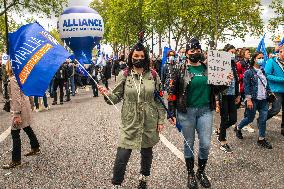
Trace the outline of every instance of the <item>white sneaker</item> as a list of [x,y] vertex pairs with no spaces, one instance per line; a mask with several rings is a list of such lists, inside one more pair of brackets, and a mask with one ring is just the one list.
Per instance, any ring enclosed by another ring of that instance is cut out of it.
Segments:
[[120,185],[113,185],[113,189],[122,189],[122,186]]
[[50,106],[46,107],[45,108],[46,111],[50,110]]
[[251,133],[255,132],[255,131],[252,125],[247,125],[249,126],[246,126],[242,129],[245,131],[247,131]]

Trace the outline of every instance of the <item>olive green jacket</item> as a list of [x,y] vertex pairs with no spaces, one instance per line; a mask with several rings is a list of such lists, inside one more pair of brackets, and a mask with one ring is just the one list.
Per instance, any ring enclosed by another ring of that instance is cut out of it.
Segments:
[[[159,134],[157,131],[157,124],[164,124],[166,113],[160,102],[154,99],[154,89],[160,90],[160,79],[158,75],[154,77],[150,70],[144,73],[143,73],[142,77],[140,97],[138,103],[138,92],[140,80],[140,76],[130,71],[127,76],[124,72],[126,71],[121,71],[118,76],[116,85],[114,89],[109,96],[115,105],[123,99],[123,103],[121,113],[122,127],[121,125],[120,130],[119,147],[127,149],[134,149],[147,148],[152,147],[159,142]],[[109,105],[111,103],[105,98]]]

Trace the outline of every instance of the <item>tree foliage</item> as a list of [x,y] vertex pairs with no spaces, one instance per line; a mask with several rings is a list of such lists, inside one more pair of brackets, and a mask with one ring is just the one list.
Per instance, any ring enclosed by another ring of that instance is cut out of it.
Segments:
[[49,17],[54,16],[58,16],[62,11],[64,6],[67,5],[67,0],[5,0],[6,2],[6,10],[4,7],[4,0],[0,0],[0,51],[4,51],[6,46],[6,40],[5,21],[4,16],[5,12],[7,13],[8,17],[9,33],[10,32],[17,30],[22,24],[25,24],[36,20],[32,17],[28,17],[30,18],[23,19],[21,24],[17,24],[14,20],[12,16],[13,15],[17,14],[19,16],[26,16],[28,12],[29,13],[35,15],[33,14],[38,14],[39,17],[43,16],[47,16]]
[[5,11],[10,11],[23,15],[27,13],[27,12],[35,14],[36,13],[43,14],[47,16],[51,16],[53,13],[55,16],[59,16],[63,8],[63,7],[67,5],[67,0],[5,0],[7,5],[5,10],[4,5],[4,0],[0,0],[0,16],[4,15]]
[[278,28],[279,25],[284,25],[284,1],[282,0],[272,0],[272,3],[270,4],[270,8],[272,8],[277,16],[275,18],[271,18],[269,21],[270,26],[270,30],[272,30],[272,31]]
[[193,37],[210,42],[212,47],[216,47],[218,41],[224,41],[230,38],[234,38],[238,37],[243,38],[248,34],[259,36],[263,31],[263,24],[261,16],[260,0],[199,0],[191,1],[177,0],[173,1],[167,0],[95,0],[91,3],[91,7],[97,10],[102,16],[105,22],[105,33],[104,40],[112,45],[116,51],[116,47],[127,47],[137,40],[137,34],[142,28],[145,32],[146,39],[150,39],[151,35],[159,36],[159,43],[161,43],[161,38],[168,38],[168,43],[174,39],[176,49],[189,41]]

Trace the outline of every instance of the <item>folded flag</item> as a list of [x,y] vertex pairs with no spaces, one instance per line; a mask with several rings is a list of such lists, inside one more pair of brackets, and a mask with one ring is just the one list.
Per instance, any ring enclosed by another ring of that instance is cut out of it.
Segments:
[[9,50],[10,59],[12,66],[13,72],[21,89],[25,95],[30,96],[43,96],[51,81],[56,72],[59,68],[71,54],[48,32],[40,25],[37,23],[32,23],[23,26],[19,28],[16,32],[9,34],[9,41],[10,45]]
[[264,67],[268,59],[269,58],[266,50],[265,43],[264,41],[265,37],[266,34],[265,33],[259,44],[256,50],[258,52],[262,52],[264,56],[264,65],[263,65]]

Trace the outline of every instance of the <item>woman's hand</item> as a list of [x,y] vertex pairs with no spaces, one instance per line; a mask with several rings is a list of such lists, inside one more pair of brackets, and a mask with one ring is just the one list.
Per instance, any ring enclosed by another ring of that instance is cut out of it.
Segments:
[[109,92],[106,88],[99,85],[97,85],[99,91],[102,95],[109,96],[110,93]]
[[220,113],[220,102],[218,101],[216,101],[216,113]]
[[176,118],[174,116],[173,118],[169,118],[168,120],[171,124],[175,126],[176,124]]
[[251,110],[253,109],[253,103],[251,99],[248,99],[247,102],[247,108]]
[[234,78],[234,76],[232,72],[230,72],[227,76],[227,77],[231,82]]
[[162,124],[158,124],[157,126],[157,130],[159,133],[163,131],[162,130],[166,127]]
[[18,117],[14,117],[13,120],[13,125],[14,125],[18,126],[22,124],[22,120],[21,117],[17,116]]
[[235,100],[235,104],[238,105],[240,103],[241,99],[241,97],[239,95]]

